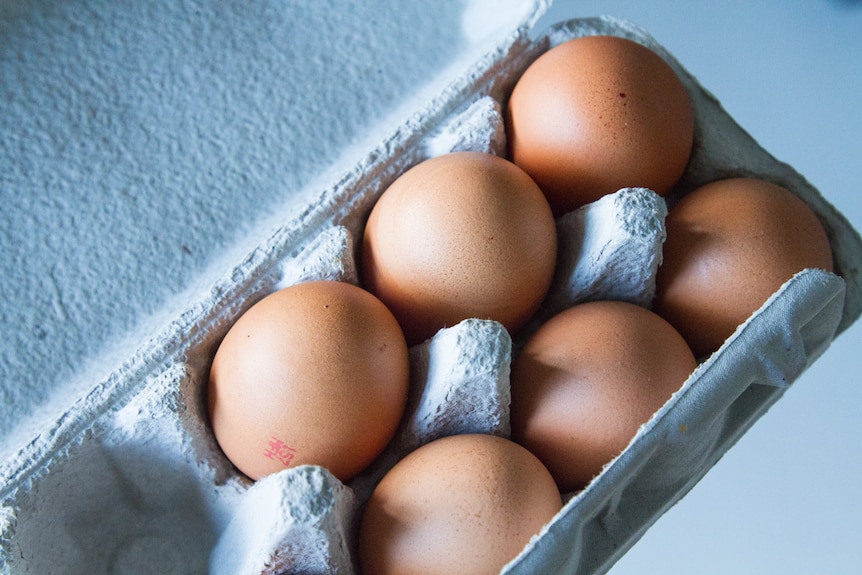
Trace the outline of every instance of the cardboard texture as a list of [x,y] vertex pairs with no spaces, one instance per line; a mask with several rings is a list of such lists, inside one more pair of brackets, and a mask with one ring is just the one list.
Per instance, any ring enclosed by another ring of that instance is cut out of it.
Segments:
[[[607,17],[562,22],[533,42],[527,34],[546,4],[514,2],[505,18],[487,2],[471,2],[462,13],[465,29],[476,31],[468,55],[458,54],[433,87],[408,100],[413,110],[346,168],[337,162],[306,191],[297,194],[279,215],[285,220],[231,250],[237,257],[213,276],[202,272],[206,288],[191,292],[185,306],[161,324],[96,385],[73,388],[68,405],[0,464],[0,572],[11,573],[105,573],[182,572],[247,573],[355,573],[355,524],[363,503],[383,473],[408,451],[439,436],[473,431],[508,435],[509,365],[525,334],[514,340],[494,321],[466,320],[411,348],[411,398],[406,418],[386,452],[368,469],[345,486],[324,469],[305,465],[250,483],[223,457],[207,426],[205,392],[209,363],[222,336],[242,312],[274,289],[310,279],[324,278],[358,283],[354,245],[374,200],[401,172],[423,159],[457,149],[501,154],[505,150],[501,111],[514,82],[529,63],[548,48],[575,36],[600,33],[629,37],[654,49],[675,68],[693,99],[696,126],[694,155],[679,188],[681,193],[721,176],[752,175],[781,183],[813,207],[827,230],[835,256],[835,273],[807,269],[790,280],[713,355],[705,359],[680,390],[639,431],[630,444],[584,491],[566,495],[565,507],[503,572],[512,573],[604,573],[666,509],[683,496],[828,345],[862,313],[862,238],[803,177],[759,147],[676,61],[641,28]],[[552,290],[531,328],[556,311],[586,299],[625,299],[649,306],[664,235],[665,202],[647,189],[625,189],[557,220],[562,259]],[[80,3],[82,20],[113,13],[108,7]],[[259,124],[263,138],[276,138],[289,128]],[[239,46],[231,57],[254,59]],[[142,26],[156,27],[160,18],[150,17]]]

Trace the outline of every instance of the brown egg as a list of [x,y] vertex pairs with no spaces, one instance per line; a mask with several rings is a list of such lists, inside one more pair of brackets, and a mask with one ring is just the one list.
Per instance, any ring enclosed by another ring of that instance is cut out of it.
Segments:
[[577,305],[551,318],[528,341],[513,365],[511,377],[512,392],[511,409],[512,438],[534,453],[549,469],[561,491],[568,492],[582,488],[627,446],[638,430],[681,386],[697,365],[694,356],[682,338],[668,323],[652,312],[631,303],[602,301]]
[[521,446],[496,436],[467,434],[448,437],[431,442],[411,453],[390,470],[377,486],[364,512],[359,531],[359,558],[363,575],[409,574],[497,574],[504,565],[518,555],[531,538],[562,508],[561,497],[549,473],[536,458]]
[[694,129],[693,110],[686,89],[671,67],[655,52],[633,41],[611,36],[588,36],[570,40],[545,52],[524,73],[514,88],[507,106],[506,125],[510,159],[532,176],[546,194],[555,214],[560,215],[625,187],[647,187],[663,196],[674,186],[684,172],[691,153]]
[[433,336],[438,330],[469,318],[492,319],[500,322],[511,332],[515,332],[532,316],[548,289],[553,275],[556,257],[556,229],[551,210],[538,187],[521,169],[504,159],[486,153],[460,152],[437,157],[423,162],[404,173],[383,193],[370,214],[363,238],[361,268],[363,285],[382,300],[397,317],[411,346]]
[[406,405],[409,371],[407,346],[395,318],[377,298],[354,285],[332,281],[313,281],[292,286],[269,295],[245,312],[228,332],[217,351],[210,372],[208,401],[213,433],[226,456],[244,473],[254,480],[292,466],[311,464],[324,466],[344,482],[368,465],[383,449],[396,430]]
[[801,199],[782,187],[762,180],[747,178],[733,178],[708,184],[690,193],[670,209],[666,222],[667,238],[663,250],[663,262],[658,270],[656,292],[653,309],[677,328],[698,356],[706,355],[718,349],[728,337],[786,281],[805,268],[832,269],[832,256],[829,241],[817,217]]

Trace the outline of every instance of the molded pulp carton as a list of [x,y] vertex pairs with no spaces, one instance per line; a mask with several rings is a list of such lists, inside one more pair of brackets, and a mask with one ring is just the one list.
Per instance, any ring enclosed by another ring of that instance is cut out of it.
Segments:
[[[467,320],[410,349],[412,399],[398,435],[374,465],[345,486],[322,468],[307,466],[288,470],[251,484],[226,461],[208,430],[205,395],[209,364],[221,338],[243,310],[278,288],[318,277],[358,283],[353,248],[375,199],[403,170],[429,157],[460,149],[505,154],[502,109],[519,74],[546,49],[573,37],[596,33],[624,36],[650,46],[672,64],[692,96],[696,122],[694,154],[677,193],[683,193],[707,181],[734,175],[758,176],[782,184],[805,200],[823,221],[835,255],[835,273],[806,269],[785,284],[713,355],[704,359],[682,388],[639,431],[626,450],[581,492],[565,495],[565,507],[503,572],[508,573],[604,573],[664,511],[680,499],[862,311],[862,242],[858,234],[802,176],[761,149],[681,65],[646,33],[632,24],[606,17],[562,22],[534,41],[528,33],[546,4],[512,1],[508,16],[488,2],[469,2],[464,9],[466,23],[494,20],[493,33],[481,37],[411,104],[414,110],[355,163],[302,198],[303,205],[229,267],[107,377],[79,397],[62,415],[0,466],[0,573],[193,573],[355,573],[355,520],[379,476],[405,453],[438,436],[471,431],[508,435],[508,369],[520,343],[493,321]],[[647,189],[625,189],[559,219],[560,260],[557,278],[532,327],[558,310],[589,299],[624,299],[649,307],[664,236],[665,202]]]

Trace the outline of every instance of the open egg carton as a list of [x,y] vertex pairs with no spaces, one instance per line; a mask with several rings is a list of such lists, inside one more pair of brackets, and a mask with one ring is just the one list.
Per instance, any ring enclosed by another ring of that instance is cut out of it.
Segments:
[[616,299],[650,307],[664,239],[665,200],[646,188],[624,189],[557,219],[559,261],[553,285],[538,315],[515,339],[495,321],[472,319],[442,330],[430,340],[410,348],[411,388],[407,411],[397,435],[373,465],[345,485],[320,466],[294,467],[252,483],[236,470],[218,449],[207,420],[206,393],[209,366],[216,348],[232,323],[254,303],[281,287],[316,278],[359,283],[354,248],[374,201],[401,172],[425,159],[453,151],[470,150],[505,155],[503,112],[511,89],[524,69],[544,51],[569,39],[591,33],[629,37],[653,49],[673,67],[690,93],[696,117],[693,156],[675,195],[724,176],[755,176],[779,183],[801,197],[820,217],[834,250],[835,273],[806,269],[785,284],[711,356],[704,359],[680,390],[638,432],[627,448],[581,492],[565,494],[563,509],[502,572],[507,573],[604,573],[666,509],[678,501],[862,311],[862,239],[802,176],[764,151],[665,49],[637,26],[608,17],[563,22],[531,41],[528,26],[517,28],[325,192],[297,219],[288,222],[239,263],[153,341],[164,353],[138,356],[82,398],[55,424],[0,467],[0,572],[9,573],[81,573],[356,573],[355,529],[362,506],[385,471],[408,452],[437,437],[471,431],[508,436],[509,372],[512,359],[526,336],[552,314],[585,300]]

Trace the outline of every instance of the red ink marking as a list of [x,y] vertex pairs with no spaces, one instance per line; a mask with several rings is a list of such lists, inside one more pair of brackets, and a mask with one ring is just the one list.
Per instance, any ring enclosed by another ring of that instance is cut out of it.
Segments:
[[296,449],[289,446],[281,440],[273,436],[269,441],[266,449],[263,453],[264,456],[268,458],[279,462],[285,466],[289,466],[296,454]]

